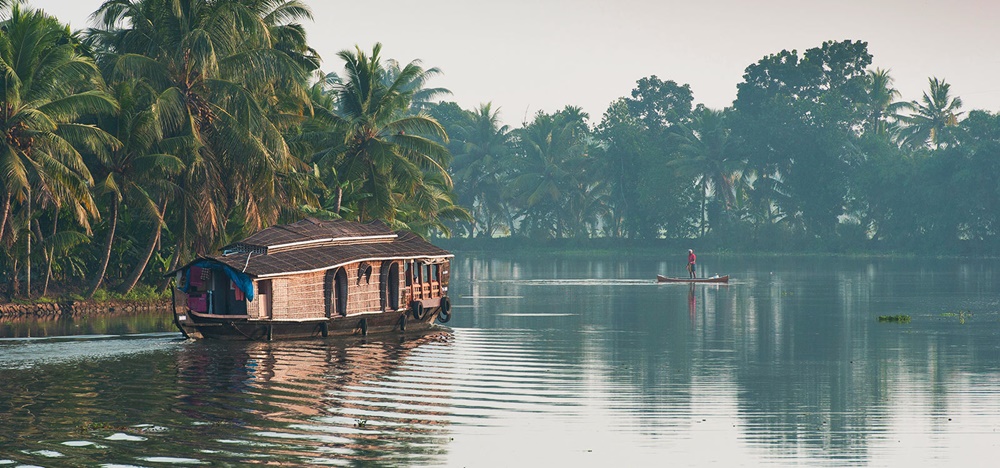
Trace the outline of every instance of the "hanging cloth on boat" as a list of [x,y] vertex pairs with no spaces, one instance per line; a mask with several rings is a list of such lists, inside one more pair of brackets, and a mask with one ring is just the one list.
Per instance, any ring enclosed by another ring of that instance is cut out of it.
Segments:
[[[224,271],[226,275],[235,285],[237,290],[241,292],[245,295],[247,301],[252,301],[255,296],[253,282],[249,275],[235,270],[221,263],[211,260],[204,259],[198,260],[188,265],[185,275],[185,285],[181,290],[187,293],[190,289],[192,284],[192,273],[196,274],[200,276],[206,269],[219,270]],[[193,282],[197,283],[197,279]]]
[[240,301],[244,300],[244,294],[241,288],[233,281],[231,281],[231,287],[234,291],[235,300]]

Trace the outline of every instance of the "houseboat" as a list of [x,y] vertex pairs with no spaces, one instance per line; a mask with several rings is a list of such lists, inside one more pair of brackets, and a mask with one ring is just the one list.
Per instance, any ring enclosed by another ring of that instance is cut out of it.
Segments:
[[381,221],[365,224],[340,220],[325,221],[309,218],[293,224],[270,227],[222,249],[221,255],[198,258],[171,273],[175,323],[186,337],[194,339],[209,338],[251,340],[361,335],[427,330],[451,319],[451,305],[447,294],[452,254],[407,231],[394,232]]

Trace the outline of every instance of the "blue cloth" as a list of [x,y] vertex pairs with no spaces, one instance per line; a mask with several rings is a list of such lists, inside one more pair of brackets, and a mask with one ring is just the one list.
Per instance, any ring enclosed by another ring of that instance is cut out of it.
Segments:
[[185,293],[189,291],[190,287],[190,281],[191,267],[195,266],[206,269],[221,270],[232,280],[239,289],[244,292],[247,302],[252,301],[255,296],[254,291],[253,282],[249,275],[237,271],[228,266],[212,260],[203,259],[194,262],[188,265],[185,269],[185,284],[182,289]]

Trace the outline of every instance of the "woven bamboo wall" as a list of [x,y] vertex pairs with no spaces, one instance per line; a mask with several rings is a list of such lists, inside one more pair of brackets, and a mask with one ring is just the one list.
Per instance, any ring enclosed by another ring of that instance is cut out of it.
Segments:
[[[325,282],[326,272],[322,271],[286,277],[270,279],[271,283],[272,318],[276,320],[292,320],[325,318],[326,314]],[[371,274],[359,275],[363,264],[351,264],[344,267],[347,280],[348,292],[347,316],[370,312],[381,311],[383,307],[380,287],[381,269],[381,262],[370,262]],[[254,318],[260,318],[264,312],[263,296],[259,296],[247,304],[247,313]],[[400,307],[406,309],[408,302],[403,286],[405,280],[402,265],[399,261]],[[259,291],[259,279],[256,285]]]
[[[364,263],[362,264],[350,264],[344,268],[347,274],[348,290],[348,294],[347,315],[351,315],[361,313],[381,310],[380,290],[379,286],[380,264]],[[371,267],[371,275],[367,275],[359,276],[360,267],[365,264]]]
[[315,272],[290,277],[273,279],[273,318],[276,320],[321,318],[325,316],[324,309],[323,284],[323,272]]
[[289,318],[287,312],[289,300],[289,288],[290,278],[272,278],[272,319],[284,319]]
[[[260,288],[259,281],[254,281],[254,290],[258,295],[253,298],[255,299],[251,301],[247,301],[247,313],[251,318],[256,319],[260,318],[263,311],[262,303],[263,299],[259,294]],[[268,301],[271,298],[267,297]]]

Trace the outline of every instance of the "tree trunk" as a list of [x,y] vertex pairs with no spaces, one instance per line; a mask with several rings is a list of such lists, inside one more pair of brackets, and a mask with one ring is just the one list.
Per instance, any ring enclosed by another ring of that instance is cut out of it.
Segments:
[[335,206],[334,209],[334,213],[339,216],[341,208],[343,197],[343,188],[338,186],[337,190]]
[[701,217],[702,217],[700,229],[701,231],[700,238],[704,238],[706,231],[705,227],[707,220],[706,210],[707,190],[707,184],[703,175],[702,185],[702,189],[701,212]]
[[510,207],[506,204],[503,205],[503,210],[508,222],[509,227],[510,237],[514,237],[516,235],[515,226],[515,221],[513,216],[510,211]]
[[152,255],[158,244],[160,239],[162,227],[162,216],[165,211],[166,203],[164,201],[158,211],[154,230],[146,247],[145,254],[139,263],[137,263],[130,274],[124,282],[119,286],[118,290],[123,294],[128,293],[137,283],[139,279],[144,272]]
[[[182,213],[182,227],[179,233],[172,259],[168,271],[174,271],[179,265],[181,260],[184,245],[186,237],[187,221],[186,213]],[[165,289],[170,287],[171,278],[164,278],[159,289]],[[183,204],[182,204],[180,209],[184,209]]]
[[117,196],[114,196],[111,207],[111,216],[109,229],[104,247],[104,255],[100,266],[87,292],[86,297],[91,298],[102,284],[111,255],[113,242],[115,234],[117,222],[118,212],[120,201]]
[[[52,265],[54,261],[54,247],[50,247],[47,254],[47,269],[42,294],[43,297],[47,296],[47,291],[51,276],[52,269]],[[57,206],[54,213],[52,235],[54,236],[57,232],[59,210]]]
[[9,215],[12,195],[8,193],[4,199],[4,202],[0,216],[0,240],[4,239],[3,238]]
[[30,184],[27,189],[28,195],[26,200],[27,214],[27,221],[26,244],[27,248],[26,253],[26,295],[29,300],[31,297],[31,277],[32,273],[31,254],[32,234],[31,229],[32,209],[32,196],[30,186]]
[[11,291],[13,296],[18,296],[20,289],[20,282],[18,274],[19,266],[19,261],[15,258],[12,262],[12,266],[11,273],[12,271],[11,280]]

